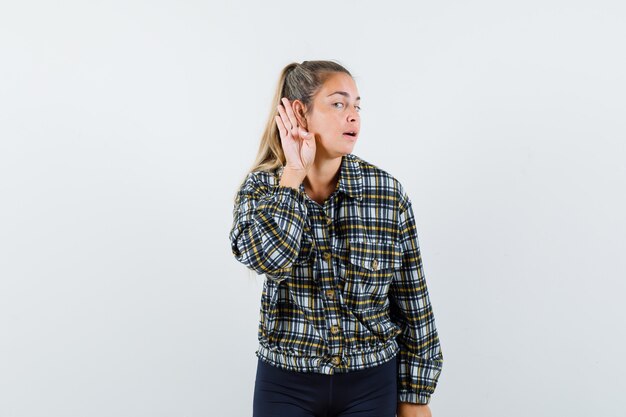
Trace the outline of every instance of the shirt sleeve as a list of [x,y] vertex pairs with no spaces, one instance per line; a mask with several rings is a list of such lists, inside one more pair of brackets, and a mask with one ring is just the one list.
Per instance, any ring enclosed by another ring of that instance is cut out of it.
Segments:
[[247,175],[246,180],[237,194],[233,211],[233,223],[229,235],[233,254],[237,260],[258,274],[266,274],[268,278],[279,282],[287,278],[291,270],[293,262],[298,256],[307,214],[307,207],[302,192],[291,187],[279,185],[272,185],[259,179],[254,172]]
[[401,327],[402,331],[397,337],[400,348],[398,355],[398,402],[428,404],[437,384],[444,362],[424,274],[414,214],[411,202],[407,195],[402,190],[399,218],[400,241],[403,249],[402,267],[394,271],[394,277],[389,291],[391,319]]

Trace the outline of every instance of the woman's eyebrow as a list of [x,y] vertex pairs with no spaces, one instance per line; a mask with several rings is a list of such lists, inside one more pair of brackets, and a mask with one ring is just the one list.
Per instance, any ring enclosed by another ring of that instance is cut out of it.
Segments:
[[[336,94],[340,94],[347,97],[351,97],[349,96],[351,95],[344,91],[336,91],[328,95],[329,96]],[[354,100],[359,100],[362,98],[359,96]]]

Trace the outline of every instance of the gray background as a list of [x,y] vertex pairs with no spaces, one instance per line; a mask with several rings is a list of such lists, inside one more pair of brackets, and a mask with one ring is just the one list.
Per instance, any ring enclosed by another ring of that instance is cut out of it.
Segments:
[[362,98],[362,132],[353,153],[389,171],[403,183],[414,203],[425,271],[446,361],[431,406],[434,416],[622,416],[626,407],[625,324],[626,101],[625,6],[619,1],[541,1],[478,1],[399,2],[323,1],[218,2],[214,1],[1,2],[0,13],[0,417],[201,416],[249,416],[251,412],[259,302],[262,280],[233,259],[229,243],[233,194],[255,154],[281,68],[293,60],[332,59],[344,64],[354,75]]

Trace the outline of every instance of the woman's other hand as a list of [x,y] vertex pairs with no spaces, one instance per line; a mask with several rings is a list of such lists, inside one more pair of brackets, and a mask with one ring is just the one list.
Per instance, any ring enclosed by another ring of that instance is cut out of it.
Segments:
[[428,404],[419,404],[403,402],[399,402],[397,409],[397,417],[432,417],[432,414]]
[[282,147],[286,160],[285,168],[306,173],[313,163],[316,150],[316,144],[314,134],[305,130],[298,123],[290,102],[287,98],[282,97],[282,103],[277,106],[279,114],[275,118],[281,139]]

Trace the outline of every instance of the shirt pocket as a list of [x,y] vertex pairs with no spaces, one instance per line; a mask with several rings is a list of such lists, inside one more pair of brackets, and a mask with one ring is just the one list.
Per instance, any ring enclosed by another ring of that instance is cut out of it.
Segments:
[[384,310],[388,308],[388,295],[389,287],[396,271],[402,267],[402,247],[397,241],[375,241],[349,240],[347,244],[346,256],[339,261],[339,274],[343,284],[343,292],[347,305],[352,311],[364,313]]

